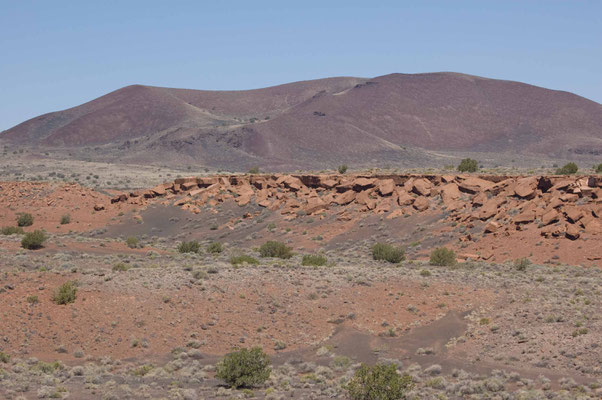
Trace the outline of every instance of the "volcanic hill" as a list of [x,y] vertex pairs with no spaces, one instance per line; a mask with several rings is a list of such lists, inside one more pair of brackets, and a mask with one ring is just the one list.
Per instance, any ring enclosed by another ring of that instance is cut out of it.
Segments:
[[341,163],[365,167],[404,162],[409,165],[430,165],[423,160],[436,158],[442,152],[476,152],[516,154],[552,159],[561,158],[595,157],[602,154],[602,105],[568,92],[551,90],[522,83],[445,72],[420,74],[391,74],[370,79],[345,77],[298,82],[261,89],[238,91],[210,91],[166,88],[137,85],[128,86],[76,107],[35,117],[1,133],[0,138],[12,144],[43,149],[67,149],[78,158],[113,162],[158,163],[165,165],[201,164],[209,167],[245,170],[252,166],[280,170],[331,168]]

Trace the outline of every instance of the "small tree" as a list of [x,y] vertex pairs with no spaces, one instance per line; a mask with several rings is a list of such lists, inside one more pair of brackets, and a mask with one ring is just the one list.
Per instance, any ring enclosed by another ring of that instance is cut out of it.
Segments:
[[571,162],[566,164],[563,167],[556,170],[556,174],[559,175],[569,175],[577,173],[578,169],[578,167],[575,163]]
[[268,241],[261,246],[259,250],[261,257],[275,257],[284,259],[288,259],[292,257],[292,248],[288,247],[284,243],[277,241]]
[[188,242],[182,242],[178,247],[178,251],[181,253],[198,253],[200,250],[200,244],[196,241],[190,241]]
[[345,174],[348,169],[348,166],[344,164],[339,166],[338,167],[338,172],[341,174]]
[[433,250],[430,255],[430,259],[429,264],[436,266],[452,266],[456,264],[456,255],[454,251],[444,247],[440,247]]
[[74,302],[76,298],[77,288],[75,281],[68,281],[56,289],[53,295],[52,299],[56,304],[63,305],[68,304]]
[[260,347],[254,347],[251,349],[245,349],[227,354],[218,364],[216,371],[216,377],[223,380],[229,385],[234,388],[245,387],[251,387],[262,384],[269,379],[271,372],[269,357],[264,353]]
[[61,225],[69,224],[71,222],[71,218],[69,214],[66,214],[62,216],[60,222]]
[[601,163],[596,166],[594,166],[594,169],[596,173],[602,173],[602,163]]
[[21,245],[23,248],[32,250],[41,248],[46,240],[47,238],[45,232],[41,230],[33,230],[35,231],[26,233],[21,242]]
[[354,376],[346,386],[346,388],[352,400],[398,400],[406,398],[406,393],[413,388],[412,378],[408,375],[399,375],[394,364],[378,364],[371,367],[363,365],[356,371]]
[[17,224],[19,227],[30,226],[32,225],[34,220],[32,215],[28,213],[19,213],[17,219]]
[[405,259],[405,251],[401,248],[395,247],[389,244],[383,243],[376,243],[372,248],[372,255],[374,260],[382,260],[387,261],[391,263],[399,263]]
[[470,158],[466,158],[462,160],[461,161],[457,168],[459,172],[476,172],[478,169],[478,162],[475,160]]

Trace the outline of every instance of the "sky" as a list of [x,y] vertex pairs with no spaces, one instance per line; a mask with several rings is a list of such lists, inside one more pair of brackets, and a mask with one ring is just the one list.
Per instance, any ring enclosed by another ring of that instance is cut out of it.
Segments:
[[136,84],[197,89],[234,90],[257,88],[295,81],[337,76],[372,77],[396,72],[409,73],[452,71],[500,79],[515,80],[553,89],[570,91],[602,104],[602,1],[509,0],[499,1],[284,1],[152,1],[61,1],[0,0],[0,130],[7,129],[34,116],[75,106],[127,85]]

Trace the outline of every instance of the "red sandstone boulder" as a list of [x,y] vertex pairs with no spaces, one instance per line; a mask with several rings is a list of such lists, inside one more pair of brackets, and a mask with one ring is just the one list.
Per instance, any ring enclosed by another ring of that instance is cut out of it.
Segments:
[[377,183],[377,189],[382,196],[388,196],[392,194],[395,188],[395,182],[391,179],[387,179],[383,180],[379,180]]
[[431,194],[431,190],[433,186],[431,182],[427,179],[423,178],[414,179],[412,191],[417,194],[421,196],[430,196]]
[[421,212],[427,210],[429,207],[429,200],[424,197],[419,197],[414,201],[413,206],[416,210]]

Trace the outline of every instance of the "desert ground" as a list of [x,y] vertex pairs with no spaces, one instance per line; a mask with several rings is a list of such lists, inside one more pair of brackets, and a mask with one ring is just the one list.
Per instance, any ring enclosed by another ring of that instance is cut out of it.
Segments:
[[[22,231],[44,230],[48,239],[34,251],[22,247],[23,233],[0,235],[0,397],[8,399],[66,398],[73,399],[315,399],[348,398],[346,385],[361,364],[392,363],[413,382],[408,399],[602,399],[602,174],[555,176],[546,171],[491,171],[479,174],[459,174],[454,171],[356,171],[344,173],[226,174],[209,171],[101,164],[64,161],[60,173],[48,160],[19,167],[14,155],[10,174],[0,181],[0,227],[13,227],[21,214],[30,213],[34,222]],[[259,345],[269,356],[273,370],[265,384],[235,390],[216,377],[216,365],[227,352]],[[380,242],[403,248],[406,258],[397,264],[373,259],[372,246]],[[290,258],[261,257],[259,250],[266,241],[281,241],[293,250]],[[431,265],[430,253],[441,246],[454,251],[457,262],[445,266]],[[70,281],[78,288],[73,302],[56,304],[56,289]],[[326,265],[303,265],[305,255],[323,255]],[[182,242],[199,242],[200,251],[180,253]]]

